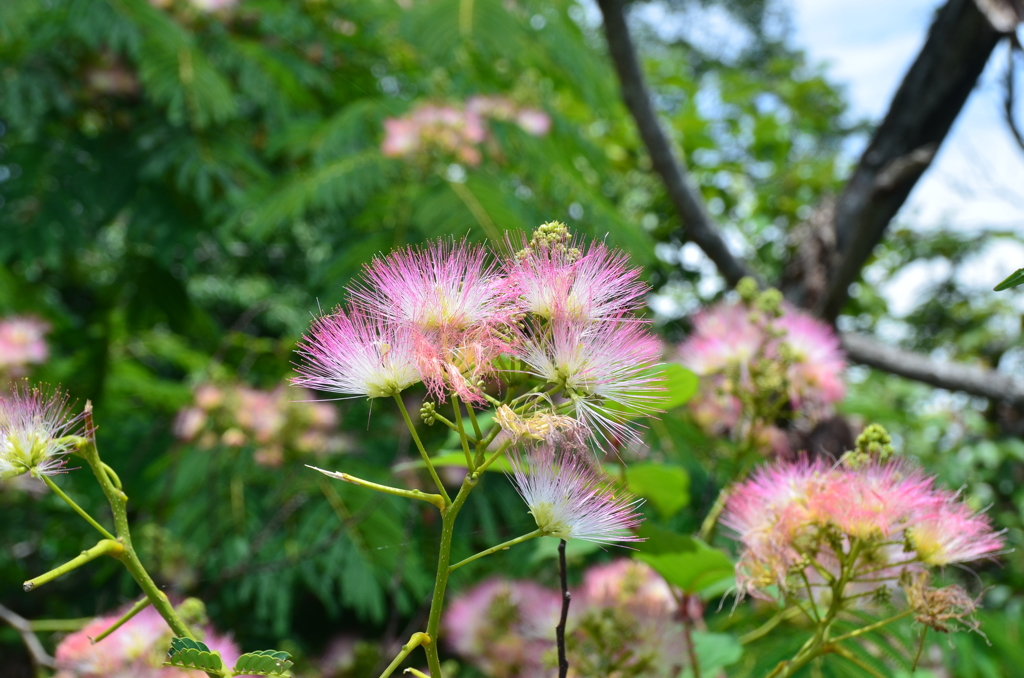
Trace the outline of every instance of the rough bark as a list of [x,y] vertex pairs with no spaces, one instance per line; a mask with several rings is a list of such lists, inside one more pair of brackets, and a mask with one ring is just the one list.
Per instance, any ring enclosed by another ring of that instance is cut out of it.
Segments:
[[952,391],[959,391],[1015,405],[1024,405],[1024,385],[1011,377],[993,370],[966,364],[935,360],[921,354],[887,345],[867,336],[855,334],[843,334],[841,338],[843,347],[852,361],[907,378]]
[[949,0],[937,13],[926,42],[893,99],[888,112],[865,151],[837,203],[835,225],[838,254],[827,294],[817,312],[827,319],[835,319],[848,298],[848,287],[854,282],[890,223],[931,161],[974,87],[1002,34],[996,30],[972,0]]

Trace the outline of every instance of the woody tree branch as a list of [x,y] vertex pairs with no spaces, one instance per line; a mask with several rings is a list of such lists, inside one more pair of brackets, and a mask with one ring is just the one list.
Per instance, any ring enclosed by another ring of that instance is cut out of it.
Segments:
[[[864,155],[854,177],[862,187],[849,186],[844,193],[843,215],[834,219],[845,228],[843,262],[859,262],[853,270],[855,278],[886,227],[934,155],[937,145],[948,131],[1000,36],[969,0],[951,0],[939,12],[927,42],[904,81],[887,116]],[[609,52],[621,85],[623,99],[636,123],[647,152],[691,238],[715,262],[724,278],[734,285],[749,269],[729,251],[657,119],[627,26],[623,0],[599,0]],[[853,361],[939,387],[1015,403],[1024,403],[1024,386],[994,371],[966,365],[934,361],[922,355],[888,346],[868,336],[845,334],[841,337],[848,355]],[[849,282],[841,286],[842,293],[818,310],[845,302]],[[859,237],[871,238],[863,243],[855,240]],[[904,141],[897,138],[900,134],[910,135]],[[921,129],[907,130],[916,123]]]
[[1002,34],[995,29],[973,0],[949,0],[937,13],[925,43],[892,100],[887,114],[877,129],[837,202],[834,225],[838,253],[827,292],[817,312],[829,320],[836,318],[847,300],[849,286],[859,275],[888,226],[932,160],[975,85]]
[[662,179],[670,199],[683,222],[686,236],[701,248],[716,265],[720,273],[730,284],[735,285],[741,278],[750,274],[746,264],[731,253],[706,208],[702,198],[689,180],[686,171],[655,114],[646,84],[628,28],[622,0],[597,0],[604,17],[604,27],[610,54],[620,82],[624,101],[636,123],[641,137],[651,159],[653,168]]

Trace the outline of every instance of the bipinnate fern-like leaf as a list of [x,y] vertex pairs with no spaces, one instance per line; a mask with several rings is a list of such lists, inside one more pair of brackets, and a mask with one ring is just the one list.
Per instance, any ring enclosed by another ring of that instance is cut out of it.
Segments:
[[273,650],[264,650],[243,654],[237,661],[233,671],[234,676],[250,675],[278,677],[290,676],[289,670],[293,664],[288,652]]
[[220,655],[201,642],[187,638],[173,638],[168,653],[168,659],[164,665],[178,668],[195,669],[222,674],[224,666]]

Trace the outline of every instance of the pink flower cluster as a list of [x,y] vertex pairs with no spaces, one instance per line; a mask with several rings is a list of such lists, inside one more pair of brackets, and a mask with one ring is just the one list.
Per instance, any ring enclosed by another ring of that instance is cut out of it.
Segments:
[[[496,418],[510,442],[541,442],[517,458],[515,481],[544,534],[606,542],[629,540],[638,519],[633,502],[618,496],[584,455],[583,448],[638,439],[630,420],[656,410],[662,386],[654,368],[662,351],[647,322],[634,316],[647,289],[624,255],[597,243],[587,246],[573,241],[564,225],[556,222],[539,227],[532,239],[506,240],[505,251],[494,262],[482,246],[442,239],[420,248],[405,248],[377,258],[365,267],[363,278],[351,289],[348,306],[317,319],[298,349],[302,359],[294,385],[340,394],[344,397],[394,398],[419,381],[439,403],[455,395],[470,408],[497,404]],[[540,381],[540,387],[506,405],[492,396],[508,379]]]
[[994,555],[1003,548],[1002,534],[995,532],[987,515],[973,511],[955,493],[936,487],[934,480],[900,459],[888,461],[870,461],[860,464],[813,462],[778,463],[758,468],[754,476],[732,489],[720,521],[742,542],[743,552],[736,571],[740,592],[764,597],[764,589],[775,585],[786,591],[799,590],[804,575],[813,582],[822,582],[823,572],[835,572],[841,559],[853,558],[855,573],[850,585],[879,589],[879,582],[894,582],[903,574],[923,571],[930,567],[969,562]]
[[[55,655],[58,671],[54,678],[177,678],[181,677],[202,678],[207,674],[201,671],[163,667],[172,634],[164,619],[150,606],[139,613],[116,631],[98,643],[91,640],[110,627],[120,617],[120,613],[94,619],[81,630],[67,636],[58,645]],[[201,640],[212,650],[219,652],[226,666],[233,667],[241,653],[236,645],[231,639],[206,630]]]
[[[573,591],[567,633],[570,640],[571,665],[578,669],[582,663],[600,661],[595,655],[614,656],[620,666],[632,657],[665,669],[685,664],[681,628],[676,621],[677,606],[667,583],[645,564],[625,559],[587,569],[580,587]],[[560,592],[530,582],[491,578],[455,598],[443,618],[444,639],[454,652],[492,678],[533,678],[558,675],[554,667],[555,631],[560,609]],[[614,647],[592,636],[594,626],[609,614],[620,615],[624,626],[633,630],[629,637],[616,637]],[[653,671],[631,675],[661,675]]]
[[[392,397],[422,380],[432,397],[443,403],[450,394],[479,407],[487,402],[486,390],[499,375],[499,360],[510,355],[523,363],[522,372],[546,382],[570,410],[577,423],[592,432],[621,440],[636,436],[628,422],[631,415],[654,412],[662,389],[653,368],[660,356],[660,344],[650,332],[649,325],[632,315],[641,303],[646,287],[639,279],[639,270],[627,267],[625,256],[597,243],[583,249],[571,241],[563,224],[544,225],[520,251],[504,253],[497,262],[489,262],[486,249],[463,241],[437,240],[424,247],[397,250],[366,265],[362,281],[352,288],[348,307],[317,319],[298,348],[303,360],[293,384],[352,397]],[[537,414],[554,402],[537,400]]]
[[11,316],[0,319],[0,376],[15,378],[24,376],[29,365],[45,363],[48,358],[49,352],[45,337],[51,328],[48,323],[30,316]]
[[327,402],[312,402],[313,394],[302,390],[288,390],[283,384],[271,390],[260,390],[237,384],[219,385],[205,383],[195,389],[192,405],[178,412],[173,431],[180,440],[195,443],[204,450],[219,445],[239,447],[249,444],[256,445],[255,460],[262,465],[276,467],[282,463],[286,452],[324,454],[340,451],[344,445],[343,439],[335,433],[338,422],[337,409]]
[[[782,376],[790,406],[798,416],[814,421],[829,414],[832,405],[842,399],[845,393],[844,373],[845,361],[837,336],[829,326],[793,308],[784,306],[781,317],[770,321],[743,303],[722,303],[699,312],[694,319],[693,333],[678,348],[678,360],[701,377],[701,390],[689,404],[699,424],[714,435],[735,434],[744,424],[743,395],[758,388],[750,377],[758,361],[769,360],[785,366]],[[770,426],[761,432],[762,442],[777,448],[785,444],[779,437],[780,432]]]
[[504,97],[475,96],[468,99],[464,106],[423,104],[402,118],[389,118],[384,121],[385,137],[381,149],[384,155],[390,157],[407,157],[432,151],[455,157],[466,164],[474,166],[481,162],[482,156],[479,146],[489,139],[487,119],[513,122],[532,136],[545,136],[551,128],[551,117],[543,111],[519,107]]

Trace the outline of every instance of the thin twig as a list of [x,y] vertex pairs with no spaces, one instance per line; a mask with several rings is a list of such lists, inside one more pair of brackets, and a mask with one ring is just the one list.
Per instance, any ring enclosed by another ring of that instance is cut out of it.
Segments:
[[569,666],[566,651],[566,641],[565,634],[571,594],[568,588],[567,573],[567,565],[565,552],[567,541],[562,539],[558,546],[559,560],[560,580],[562,596],[562,603],[560,619],[556,629],[556,633],[558,654],[559,678],[567,678]]
[[30,622],[6,607],[0,604],[0,617],[18,632],[29,653],[34,664],[38,667],[55,668],[55,660],[48,655],[33,630]]

